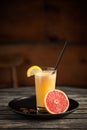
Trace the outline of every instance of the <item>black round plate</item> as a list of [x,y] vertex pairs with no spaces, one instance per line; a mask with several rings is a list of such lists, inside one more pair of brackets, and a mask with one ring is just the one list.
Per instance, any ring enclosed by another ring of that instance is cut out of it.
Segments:
[[74,111],[78,108],[79,104],[78,102],[70,98],[69,97],[69,101],[70,103],[69,108],[66,112],[58,114],[54,114],[46,113],[38,114],[36,111],[36,97],[35,96],[32,96],[28,97],[23,97],[14,99],[8,103],[8,105],[11,109],[12,111],[21,115],[23,115],[27,117],[28,118],[38,119],[36,118],[41,119],[50,119],[57,118],[61,118],[69,114]]

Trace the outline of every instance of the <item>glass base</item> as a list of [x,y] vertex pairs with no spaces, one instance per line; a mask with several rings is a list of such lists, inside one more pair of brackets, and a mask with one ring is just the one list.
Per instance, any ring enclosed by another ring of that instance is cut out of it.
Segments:
[[43,107],[37,107],[37,113],[47,113],[47,110]]

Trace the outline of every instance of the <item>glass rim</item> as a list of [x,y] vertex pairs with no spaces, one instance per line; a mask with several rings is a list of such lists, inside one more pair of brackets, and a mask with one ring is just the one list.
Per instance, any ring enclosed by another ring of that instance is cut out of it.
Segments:
[[56,71],[58,70],[54,70],[56,69],[54,67],[46,66],[42,66],[41,68],[43,71],[46,70]]

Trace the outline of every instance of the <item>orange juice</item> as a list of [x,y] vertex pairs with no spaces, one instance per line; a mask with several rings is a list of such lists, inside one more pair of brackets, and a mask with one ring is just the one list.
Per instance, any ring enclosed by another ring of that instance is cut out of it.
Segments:
[[41,72],[36,73],[35,76],[35,80],[36,94],[37,108],[37,109],[40,108],[38,109],[42,108],[40,109],[44,108],[44,98],[47,92],[51,90],[55,89],[56,77],[56,71],[52,70],[53,69],[49,70],[50,69],[46,70],[45,70]]

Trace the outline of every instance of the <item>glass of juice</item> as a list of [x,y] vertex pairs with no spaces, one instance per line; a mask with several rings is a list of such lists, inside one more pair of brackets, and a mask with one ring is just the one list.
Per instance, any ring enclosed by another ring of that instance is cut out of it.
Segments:
[[37,111],[37,112],[41,113],[46,112],[46,110],[44,104],[44,98],[48,91],[55,89],[56,79],[56,70],[53,69],[55,68],[48,67],[46,69],[45,67],[42,71],[35,74],[35,83],[36,97]]

